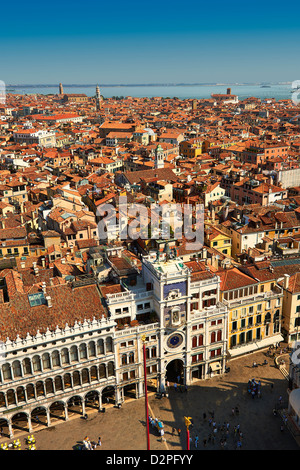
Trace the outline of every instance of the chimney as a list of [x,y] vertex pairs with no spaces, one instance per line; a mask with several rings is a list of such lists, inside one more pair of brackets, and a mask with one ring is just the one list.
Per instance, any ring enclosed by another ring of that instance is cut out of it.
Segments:
[[49,308],[52,307],[52,301],[50,296],[46,296],[47,305]]
[[287,289],[288,289],[289,285],[289,278],[290,276],[288,274],[284,274],[284,288]]

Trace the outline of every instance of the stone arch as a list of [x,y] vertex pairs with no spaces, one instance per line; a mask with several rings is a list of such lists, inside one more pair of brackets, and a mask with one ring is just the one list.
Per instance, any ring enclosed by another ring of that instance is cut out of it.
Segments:
[[31,421],[33,425],[42,425],[47,426],[47,410],[45,406],[40,406],[35,408],[34,408],[31,413]]
[[74,395],[68,400],[67,405],[68,413],[71,417],[73,415],[78,414],[82,415],[83,411],[83,407],[82,402],[83,404],[83,398],[79,395]]
[[8,420],[3,418],[0,418],[0,433],[1,437],[5,437],[10,438],[9,425]]
[[182,383],[183,377],[184,368],[184,364],[182,359],[172,359],[166,366],[166,380],[170,382],[176,382],[178,385],[178,377],[181,377],[180,378],[179,382]]
[[99,399],[100,401],[100,395],[98,391],[93,390],[88,392],[87,392],[85,396],[85,406],[88,407],[86,408],[99,409],[100,404]]
[[49,407],[49,411],[51,420],[54,419],[61,420],[65,420],[66,417],[65,412],[65,403],[61,400],[56,400],[58,401],[54,401]]
[[26,413],[28,412],[19,412],[12,416],[11,421],[13,431],[14,430],[26,432],[30,432],[30,427],[28,417],[29,419],[29,415]]
[[101,400],[103,404],[103,405],[113,403],[115,403],[115,388],[112,386],[108,386],[104,388],[101,393]]

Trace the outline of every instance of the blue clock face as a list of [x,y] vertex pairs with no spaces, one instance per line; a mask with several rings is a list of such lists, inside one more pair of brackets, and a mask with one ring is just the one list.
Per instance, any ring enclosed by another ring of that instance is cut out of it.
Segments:
[[173,348],[174,348],[178,346],[182,343],[183,339],[183,338],[181,335],[177,334],[172,334],[168,339],[167,343],[168,347]]

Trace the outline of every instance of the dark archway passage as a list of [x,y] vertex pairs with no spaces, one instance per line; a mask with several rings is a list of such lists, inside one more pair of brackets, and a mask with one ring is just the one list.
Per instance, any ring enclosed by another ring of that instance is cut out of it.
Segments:
[[[166,374],[166,380],[170,382],[174,382],[178,383],[183,384],[184,379],[183,368],[183,361],[179,359],[176,359],[172,361],[167,365]],[[180,380],[177,380],[179,376]]]

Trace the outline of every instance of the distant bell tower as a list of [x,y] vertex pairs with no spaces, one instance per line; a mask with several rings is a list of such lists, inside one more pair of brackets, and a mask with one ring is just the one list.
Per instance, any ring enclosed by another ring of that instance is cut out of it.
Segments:
[[59,94],[62,95],[64,94],[63,90],[63,86],[62,83],[59,83]]
[[98,85],[96,87],[96,110],[98,110],[98,112],[101,108],[101,98],[100,89]]
[[158,144],[155,150],[155,168],[160,169],[160,168],[164,168],[164,164],[163,151],[162,147],[159,145]]

